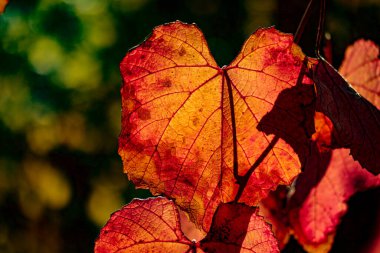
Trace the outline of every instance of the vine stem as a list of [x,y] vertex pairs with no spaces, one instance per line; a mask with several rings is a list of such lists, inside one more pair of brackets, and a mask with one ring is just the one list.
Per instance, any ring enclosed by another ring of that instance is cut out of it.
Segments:
[[319,21],[318,26],[317,37],[315,47],[316,52],[315,50],[316,55],[318,58],[322,58],[320,54],[320,47],[323,36],[324,31],[324,27],[326,11],[326,0],[320,0],[320,6]]
[[279,137],[275,136],[266,148],[255,162],[246,173],[244,176],[239,175],[238,165],[237,142],[236,124],[235,117],[234,104],[232,88],[232,82],[226,71],[224,71],[224,76],[226,81],[226,85],[228,90],[230,110],[231,110],[231,117],[233,144],[233,171],[234,177],[239,187],[238,191],[235,197],[234,201],[236,204],[239,200],[251,176],[254,171],[261,163],[273,148],[279,139]]
[[[317,30],[317,35],[315,45],[315,53],[318,58],[322,58],[320,51],[321,42],[323,37],[326,11],[326,0],[320,0],[319,17],[318,25]],[[302,35],[306,25],[310,17],[313,1],[314,0],[310,0],[302,17],[298,27],[295,33],[293,41],[298,44]]]
[[310,0],[303,15],[295,33],[293,41],[298,44],[303,33],[305,27],[310,17],[311,13],[311,8],[313,1],[314,0]]
[[280,138],[276,135],[271,141],[266,148],[255,162],[250,168],[244,176],[240,176],[239,184],[239,188],[234,200],[234,202],[238,202],[249,180],[249,179],[256,168],[260,165],[270,152],[278,141],[279,139]]
[[[235,204],[238,202],[251,176],[254,171],[261,163],[273,148],[278,141],[280,137],[275,136],[268,145],[267,147],[253,165],[249,169],[244,176],[240,176],[238,172],[238,166],[237,143],[236,124],[235,119],[234,104],[231,81],[225,69],[223,75],[225,78],[223,81],[225,80],[228,91],[230,108],[231,112],[231,118],[233,141],[233,173],[237,183],[239,184],[239,188],[234,200]],[[320,47],[323,35],[324,26],[326,10],[326,0],[320,0],[320,7],[318,27],[317,32],[317,36],[315,46],[315,53],[318,58],[322,58],[320,54]],[[310,0],[303,15],[294,37],[294,42],[298,43],[301,37],[305,27],[310,17],[313,0]]]

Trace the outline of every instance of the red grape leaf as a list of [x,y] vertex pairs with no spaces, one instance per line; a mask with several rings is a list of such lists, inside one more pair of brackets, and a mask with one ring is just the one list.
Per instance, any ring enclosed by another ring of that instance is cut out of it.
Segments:
[[0,14],[2,14],[4,12],[7,5],[9,1],[10,0],[0,0]]
[[278,184],[290,184],[299,171],[308,150],[309,130],[314,130],[312,118],[305,118],[305,111],[312,102],[314,94],[312,86],[307,78],[300,78],[305,57],[298,46],[294,45],[292,35],[282,34],[273,28],[259,29],[246,42],[237,58],[227,67],[219,68],[210,53],[202,32],[194,25],[175,22],[157,27],[147,40],[127,53],[120,66],[124,84],[121,90],[122,98],[122,128],[119,140],[119,153],[123,160],[124,170],[137,187],[150,189],[153,194],[162,194],[172,199],[190,215],[191,220],[208,231],[216,208],[220,202],[227,202],[237,199],[250,205],[256,204],[271,190],[276,188]]
[[316,84],[317,93],[316,110],[327,116],[333,123],[332,141],[331,148],[350,148],[353,158],[359,161],[362,166],[374,174],[380,173],[380,144],[380,111],[364,98],[359,95],[340,75],[329,63],[322,59],[314,66],[313,79]]
[[102,229],[95,245],[95,253],[101,253],[126,252],[130,253],[155,252],[189,252],[195,246],[189,239],[185,237],[180,228],[178,211],[173,202],[161,197],[156,198],[151,198],[143,200],[136,199],[113,214],[108,222]]
[[[306,248],[318,248],[322,245],[327,251],[330,245],[326,245],[326,243],[331,244],[337,226],[340,222],[341,217],[346,213],[347,209],[346,201],[354,194],[359,191],[363,191],[372,187],[380,186],[380,175],[376,176],[367,171],[362,169],[358,162],[353,160],[349,153],[349,149],[337,149],[332,151],[331,160],[329,157],[321,158],[322,162],[330,161],[326,172],[315,187],[307,187],[312,183],[304,180],[300,184],[297,180],[297,189],[293,201],[298,198],[297,194],[302,194],[298,189],[305,191],[310,190],[306,198],[301,204],[297,200],[294,204],[290,214],[290,219],[295,235],[301,244]],[[308,168],[306,168],[304,173],[308,173]],[[315,168],[310,169],[315,170]]]
[[380,186],[380,176],[375,176],[360,167],[359,163],[353,160],[347,149],[337,149],[332,152],[318,153],[318,148],[314,145],[314,159],[308,162],[304,171],[297,180],[295,193],[291,197],[286,207],[286,191],[279,188],[267,196],[260,204],[260,213],[273,226],[272,230],[279,241],[279,246],[281,250],[287,242],[289,235],[294,234],[294,235],[307,252],[316,252],[321,253],[329,251],[334,240],[336,229],[339,224],[342,217],[347,211],[347,201],[351,196],[357,192]]
[[345,57],[339,69],[339,72],[358,92],[379,109],[380,109],[380,70],[379,47],[371,41],[359,40],[347,48],[345,53]]
[[[300,229],[298,212],[300,206],[302,206],[308,197],[311,190],[316,187],[325,174],[331,156],[331,152],[320,152],[319,146],[314,141],[310,147],[311,151],[306,163],[304,170],[297,179],[295,186],[284,188],[279,187],[276,191],[272,192],[264,199],[260,202],[260,213],[273,227],[273,231],[276,237],[279,241],[279,246],[282,250],[287,243],[290,235],[294,233],[294,230]],[[310,245],[305,243],[305,247]],[[295,225],[299,228],[294,229]],[[301,241],[302,244],[305,241]],[[294,234],[298,236],[297,233]]]
[[[328,117],[322,113],[316,111],[315,118],[316,131],[313,136],[313,140],[317,143],[319,149],[311,152],[312,155],[305,167],[305,172],[301,174],[297,181],[296,193],[292,197],[290,204],[290,218],[294,233],[301,244],[310,252],[328,252],[332,244],[337,226],[340,222],[341,217],[346,213],[347,206],[346,202],[355,193],[373,187],[380,186],[380,176],[375,176],[361,168],[358,162],[354,161],[347,149],[339,149],[328,152],[328,148],[334,140],[334,125]],[[379,68],[378,49],[373,43],[360,40],[346,50],[345,59],[341,67],[342,74],[372,102],[377,103],[378,99],[378,93],[374,92],[379,86]],[[367,106],[370,110],[377,111],[364,99],[358,96],[357,100],[353,102],[351,114],[355,109],[355,103],[361,105],[360,109],[365,110]],[[329,86],[333,88],[340,87],[340,91],[336,90],[338,96],[333,99],[342,98],[344,93],[352,91],[343,81],[338,81],[337,87]],[[331,67],[326,71],[334,78],[340,80],[332,71]],[[345,96],[350,97],[349,92]]]
[[272,230],[274,235],[278,242],[280,250],[284,248],[288,242],[290,238],[291,233],[290,226],[288,219],[288,213],[286,207],[288,191],[289,191],[288,187],[282,186],[284,187],[279,187],[274,191],[270,192],[266,198],[262,199],[259,206],[259,214],[264,217],[265,221],[272,225]]
[[256,252],[254,253],[278,252],[277,242],[272,233],[270,227],[257,213],[256,209],[240,204],[221,204],[218,208],[214,218],[211,230],[207,236],[201,242],[191,241],[183,234],[179,220],[180,219],[178,210],[172,201],[161,197],[142,200],[136,199],[112,215],[110,219],[101,231],[95,245],[95,253],[103,253],[126,252],[131,253],[135,252],[139,253],[144,252],[176,252],[180,253],[191,252],[226,252],[230,253],[239,252]]
[[243,204],[223,203],[219,205],[219,206],[215,214],[211,228],[206,237],[201,242],[201,248],[207,252],[228,253],[251,252],[260,253],[275,252],[279,252],[276,239],[273,235],[270,225],[265,222],[263,218],[257,214],[258,212],[257,208],[247,206]]

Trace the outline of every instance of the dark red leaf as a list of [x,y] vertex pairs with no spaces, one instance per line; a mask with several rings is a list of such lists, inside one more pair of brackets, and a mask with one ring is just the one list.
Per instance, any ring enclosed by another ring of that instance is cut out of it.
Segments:
[[276,239],[273,235],[270,225],[265,222],[263,218],[257,214],[258,210],[255,208],[247,206],[243,204],[234,204],[230,203],[226,204],[221,203],[218,208],[213,219],[211,228],[206,238],[201,241],[201,246],[206,252],[225,253],[254,252],[256,253],[279,252]]
[[274,191],[270,192],[268,196],[261,201],[259,207],[259,214],[264,217],[265,221],[272,225],[272,230],[274,235],[277,240],[279,245],[279,249],[282,250],[288,242],[290,238],[291,233],[289,221],[288,216],[288,211],[286,208],[287,200],[289,192],[289,187],[281,186]]
[[[310,252],[328,252],[334,239],[336,228],[341,218],[346,212],[347,206],[346,202],[352,195],[359,191],[363,191],[369,188],[380,186],[380,176],[375,176],[361,168],[358,162],[353,161],[348,149],[339,149],[331,151],[330,147],[335,145],[339,135],[335,129],[339,127],[341,132],[346,131],[351,134],[355,134],[358,127],[369,127],[368,133],[376,132],[377,123],[370,124],[371,117],[378,118],[378,112],[368,101],[356,94],[340,76],[326,62],[322,67],[325,71],[325,81],[316,85],[320,89],[317,95],[319,103],[317,109],[323,108],[329,112],[331,119],[319,111],[315,113],[315,123],[316,131],[313,136],[313,140],[317,143],[318,149],[312,146],[312,151],[304,170],[298,179],[295,193],[290,200],[290,219],[292,228],[297,239]],[[349,81],[373,102],[379,101],[375,90],[380,86],[378,48],[371,42],[360,41],[348,48],[341,69]],[[351,117],[344,120],[343,116],[337,120],[337,112],[345,116],[350,115],[347,110],[357,122],[352,121]],[[372,137],[364,136],[364,143]],[[355,135],[352,138],[358,140],[359,136]],[[353,128],[349,130],[349,124],[352,124]],[[378,142],[375,135],[374,143]],[[330,83],[326,77],[330,77]],[[370,111],[375,112],[372,116]],[[342,101],[347,102],[342,105]],[[372,150],[368,152],[377,152]],[[369,118],[365,118],[366,114]]]
[[317,104],[316,110],[327,116],[333,122],[332,144],[332,148],[350,148],[353,158],[359,161],[362,166],[374,174],[380,173],[380,136],[380,111],[364,98],[359,95],[340,75],[330,64],[323,60],[319,60],[314,70],[313,79],[315,81],[317,90]]

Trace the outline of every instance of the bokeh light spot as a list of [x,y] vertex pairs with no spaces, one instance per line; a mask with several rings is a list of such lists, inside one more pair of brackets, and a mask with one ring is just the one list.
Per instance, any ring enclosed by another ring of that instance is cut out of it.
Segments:
[[47,37],[42,36],[32,45],[28,51],[28,57],[29,61],[37,73],[42,74],[47,74],[60,67],[62,63],[63,59],[63,51],[59,43],[54,40]]
[[99,84],[101,80],[101,67],[98,61],[89,54],[83,51],[78,50],[72,54],[68,55],[63,65],[59,70],[58,75],[64,87],[69,88],[81,90],[86,90],[96,88]]
[[109,183],[105,184],[97,185],[94,188],[89,200],[87,204],[87,211],[88,215],[94,223],[98,225],[99,227],[104,225],[109,218],[110,214],[114,212],[122,207],[124,203],[121,197],[120,191],[114,187]]
[[70,200],[71,196],[71,188],[64,174],[44,160],[40,160],[28,158],[23,163],[23,167],[19,192],[20,201],[25,215],[31,217],[35,218],[39,216],[45,207],[53,209],[60,209],[66,206]]

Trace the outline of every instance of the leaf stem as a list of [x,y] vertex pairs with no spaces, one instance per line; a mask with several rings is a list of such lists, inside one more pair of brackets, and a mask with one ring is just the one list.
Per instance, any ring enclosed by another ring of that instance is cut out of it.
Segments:
[[295,33],[293,41],[298,44],[303,33],[305,27],[310,17],[311,12],[311,8],[313,1],[314,0],[310,0],[303,15]]
[[323,36],[324,30],[324,26],[326,10],[326,0],[320,0],[320,7],[319,20],[317,33],[317,37],[315,47],[316,52],[315,50],[316,55],[318,58],[322,58],[320,54],[320,47]]
[[231,81],[226,71],[223,68],[223,73],[227,84],[229,99],[230,108],[231,112],[232,135],[233,141],[233,172],[235,179],[239,182],[241,177],[239,176],[238,171],[238,163],[237,144],[236,124],[235,117],[234,104],[233,97]]
[[[320,47],[323,36],[326,11],[326,0],[320,0],[319,17],[318,25],[317,30],[317,34],[315,46],[315,51],[316,55],[318,58],[322,58],[320,52]],[[299,42],[305,27],[309,19],[310,18],[313,0],[310,0],[309,4],[308,4],[297,29],[294,36],[294,40],[293,41],[298,44]]]

